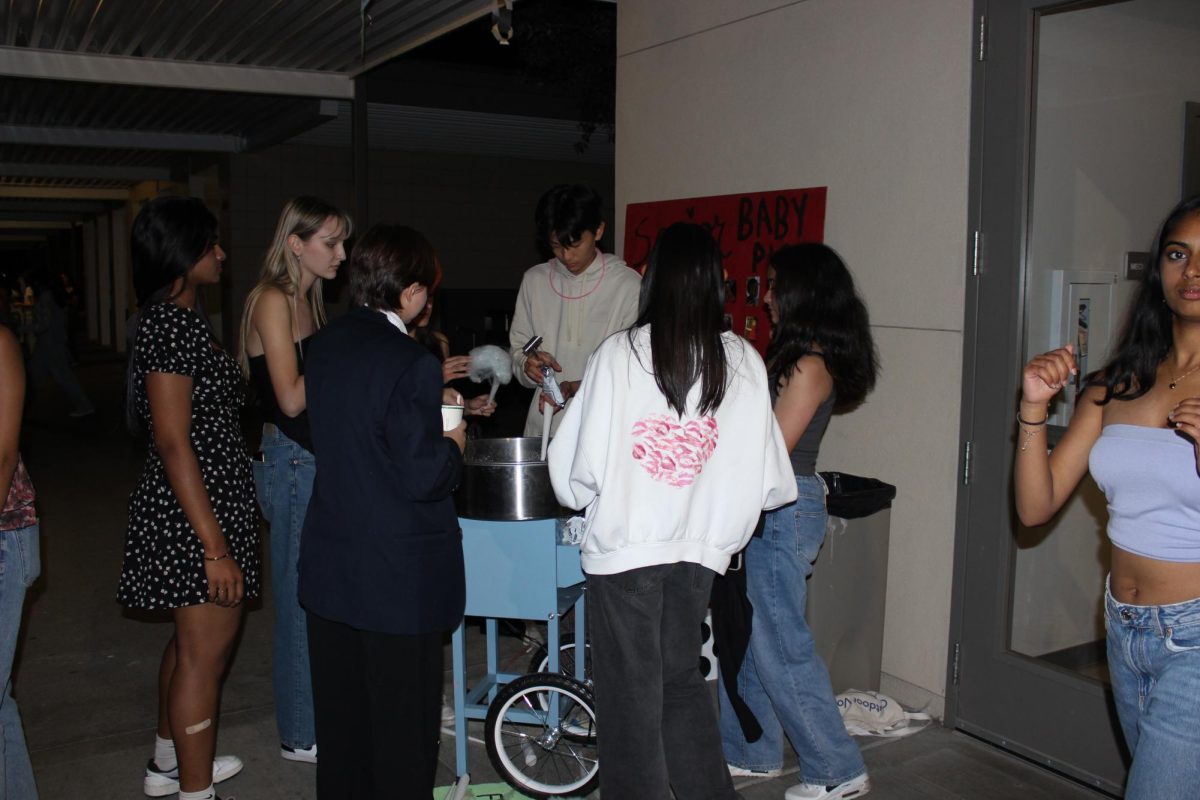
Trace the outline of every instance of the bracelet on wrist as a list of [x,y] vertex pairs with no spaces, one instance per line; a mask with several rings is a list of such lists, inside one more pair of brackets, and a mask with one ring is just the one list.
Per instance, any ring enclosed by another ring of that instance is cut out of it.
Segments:
[[217,562],[229,558],[231,553],[227,550],[220,555],[216,556],[211,556],[205,555],[203,560],[210,562]]
[[1048,411],[1041,421],[1029,421],[1022,418],[1020,412],[1018,412],[1016,419],[1020,425],[1028,427],[1036,427],[1045,425],[1048,421]]

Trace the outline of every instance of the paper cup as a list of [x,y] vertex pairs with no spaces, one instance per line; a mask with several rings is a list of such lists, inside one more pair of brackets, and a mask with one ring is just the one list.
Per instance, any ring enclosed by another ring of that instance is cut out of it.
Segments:
[[462,422],[464,411],[464,407],[460,405],[442,405],[441,409],[443,425],[443,431],[449,431],[455,429]]

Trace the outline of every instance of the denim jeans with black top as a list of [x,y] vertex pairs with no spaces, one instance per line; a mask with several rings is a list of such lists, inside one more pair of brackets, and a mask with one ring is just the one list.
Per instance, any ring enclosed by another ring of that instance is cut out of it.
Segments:
[[1116,708],[1127,745],[1134,756],[1124,795],[1127,800],[1196,797],[1200,792],[1200,599],[1162,606],[1142,606],[1120,603],[1106,590],[1105,598],[1108,662]]
[[294,749],[308,749],[316,742],[306,620],[298,601],[298,564],[301,534],[316,472],[315,457],[306,449],[280,432],[274,425],[265,425],[261,444],[262,460],[254,460],[253,466],[258,502],[270,528],[270,549],[274,612],[273,641],[273,688],[280,743]]
[[600,727],[599,750],[600,787],[604,800],[671,800],[672,796],[681,800],[731,800],[738,797],[724,763],[712,700],[706,682],[699,670],[702,625],[715,572],[697,564],[684,562],[635,569],[612,575],[587,575],[588,622],[593,658],[597,720]]
[[0,699],[0,800],[34,800],[38,797],[18,707],[12,693],[11,671],[22,617],[22,609],[27,589],[40,574],[39,526],[35,525],[0,532],[0,683],[4,686]]
[[827,522],[825,487],[819,476],[797,476],[798,501],[766,514],[762,536],[753,537],[745,551],[747,591],[753,610],[750,644],[738,674],[738,690],[764,731],[756,742],[747,742],[722,684],[719,688],[721,703],[721,729],[725,756],[730,764],[757,772],[782,768],[785,733],[798,754],[802,781],[829,786],[846,782],[866,772],[858,744],[847,734],[833,695],[828,670],[818,653],[805,617],[807,581],[824,540]]

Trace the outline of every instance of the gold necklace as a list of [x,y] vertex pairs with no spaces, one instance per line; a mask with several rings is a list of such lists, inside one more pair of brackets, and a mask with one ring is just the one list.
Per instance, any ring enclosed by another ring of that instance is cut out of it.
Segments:
[[1181,374],[1169,382],[1169,390],[1174,390],[1180,381],[1199,370],[1200,370],[1200,364],[1198,364]]

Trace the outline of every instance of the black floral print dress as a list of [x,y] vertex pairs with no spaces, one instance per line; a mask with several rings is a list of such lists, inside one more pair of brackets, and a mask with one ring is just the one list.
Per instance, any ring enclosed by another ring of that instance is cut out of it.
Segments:
[[245,400],[243,379],[235,361],[213,341],[208,328],[197,312],[166,302],[144,308],[133,349],[136,411],[150,435],[146,466],[130,498],[124,561],[117,599],[124,607],[144,609],[171,609],[209,601],[202,542],[188,521],[168,481],[162,459],[155,448],[145,378],[150,371],[183,375],[193,378],[191,441],[212,507],[233,556],[243,572],[246,599],[258,596],[260,586],[259,524],[250,462],[237,415]]

